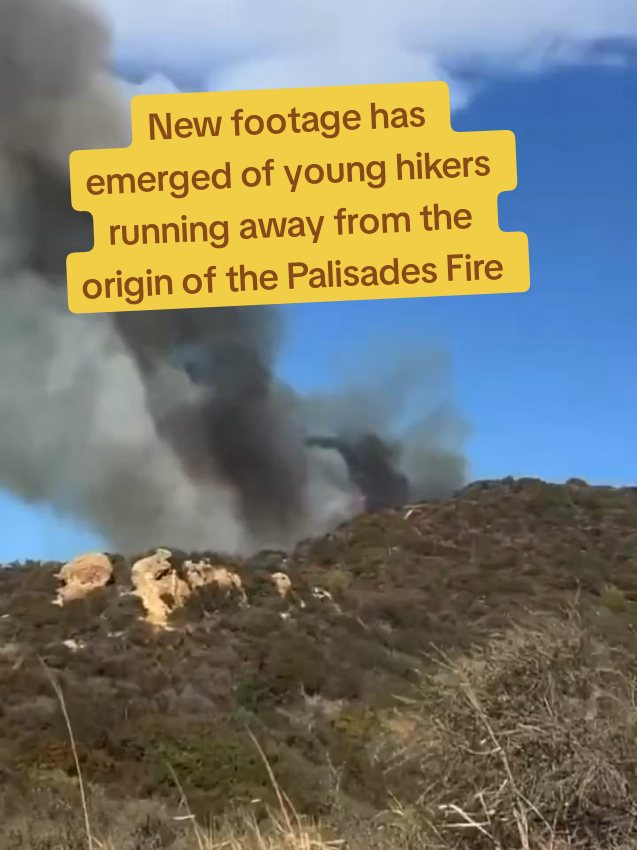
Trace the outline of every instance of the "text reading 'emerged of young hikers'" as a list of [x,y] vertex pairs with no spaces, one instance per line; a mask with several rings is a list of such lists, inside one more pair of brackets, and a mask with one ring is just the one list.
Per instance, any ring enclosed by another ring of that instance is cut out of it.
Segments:
[[523,232],[502,232],[498,224],[498,194],[516,188],[515,136],[509,131],[457,133],[451,129],[448,85],[438,82],[256,91],[136,96],[132,102],[133,141],[130,148],[74,152],[70,157],[73,207],[93,214],[94,249],[67,256],[69,308],[78,313],[523,292],[530,286],[528,240]]

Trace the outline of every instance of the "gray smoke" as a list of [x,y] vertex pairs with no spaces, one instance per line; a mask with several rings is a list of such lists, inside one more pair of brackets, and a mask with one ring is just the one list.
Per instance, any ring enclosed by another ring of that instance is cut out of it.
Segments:
[[367,497],[367,507],[371,510],[408,501],[444,498],[464,485],[469,469],[462,447],[471,433],[467,424],[446,398],[451,375],[450,363],[443,351],[424,348],[421,343],[409,343],[403,333],[400,340],[377,341],[346,359],[364,363],[368,377],[353,376],[339,391],[314,396],[303,400],[304,420],[310,433],[322,435],[312,443],[326,447],[330,444],[349,462],[350,474]]
[[442,496],[462,484],[467,470],[457,445],[444,445],[450,429],[434,410],[419,427],[402,433],[395,446],[395,424],[416,387],[430,389],[436,365],[411,361],[388,379],[323,397],[303,399],[277,381],[273,370],[283,337],[278,310],[261,307],[137,312],[90,316],[73,315],[68,311],[65,272],[66,254],[93,247],[92,216],[74,211],[70,203],[69,156],[73,150],[127,146],[131,141],[129,103],[108,71],[109,33],[93,10],[70,0],[0,0],[0,454],[0,484],[27,501],[49,503],[90,523],[123,552],[167,543],[182,548],[213,548],[244,552],[263,546],[287,546],[306,535],[321,532],[360,509],[360,490],[378,493],[383,504],[396,497]]

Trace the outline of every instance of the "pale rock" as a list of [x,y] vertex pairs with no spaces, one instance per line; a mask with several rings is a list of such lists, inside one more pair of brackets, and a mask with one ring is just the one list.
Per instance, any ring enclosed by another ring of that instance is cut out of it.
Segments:
[[113,566],[109,558],[104,553],[88,553],[79,556],[65,564],[56,575],[63,583],[63,587],[59,589],[54,604],[61,605],[73,600],[82,598],[95,589],[100,589],[111,583],[114,579]]

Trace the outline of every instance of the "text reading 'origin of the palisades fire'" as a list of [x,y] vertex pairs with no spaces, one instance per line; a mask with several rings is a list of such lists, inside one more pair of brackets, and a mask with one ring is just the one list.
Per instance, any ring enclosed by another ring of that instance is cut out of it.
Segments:
[[442,82],[138,96],[132,100],[133,141],[130,148],[74,152],[70,157],[73,207],[93,214],[94,250],[67,256],[69,308],[80,313],[523,292],[530,286],[528,240],[523,232],[501,232],[498,223],[498,194],[516,188],[515,136],[510,131],[456,132],[451,129],[448,86]]

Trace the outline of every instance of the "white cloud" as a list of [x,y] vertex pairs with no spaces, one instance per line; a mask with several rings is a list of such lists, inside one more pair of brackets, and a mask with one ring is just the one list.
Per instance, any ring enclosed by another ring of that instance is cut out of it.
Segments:
[[[500,71],[535,72],[552,66],[592,60],[588,51],[600,40],[637,39],[637,2],[633,0],[269,0],[119,0],[99,0],[101,8],[112,18],[118,59],[149,75],[162,74],[171,79],[189,78],[197,88],[209,90],[251,89],[444,79],[452,83],[452,105],[459,106],[470,92],[452,70],[467,62]],[[595,61],[609,61],[599,55]],[[620,61],[616,53],[610,61]]]
[[179,89],[170,79],[163,74],[159,73],[154,73],[139,83],[133,83],[123,80],[118,80],[119,86],[124,98],[132,98],[139,95],[168,94],[178,93]]

